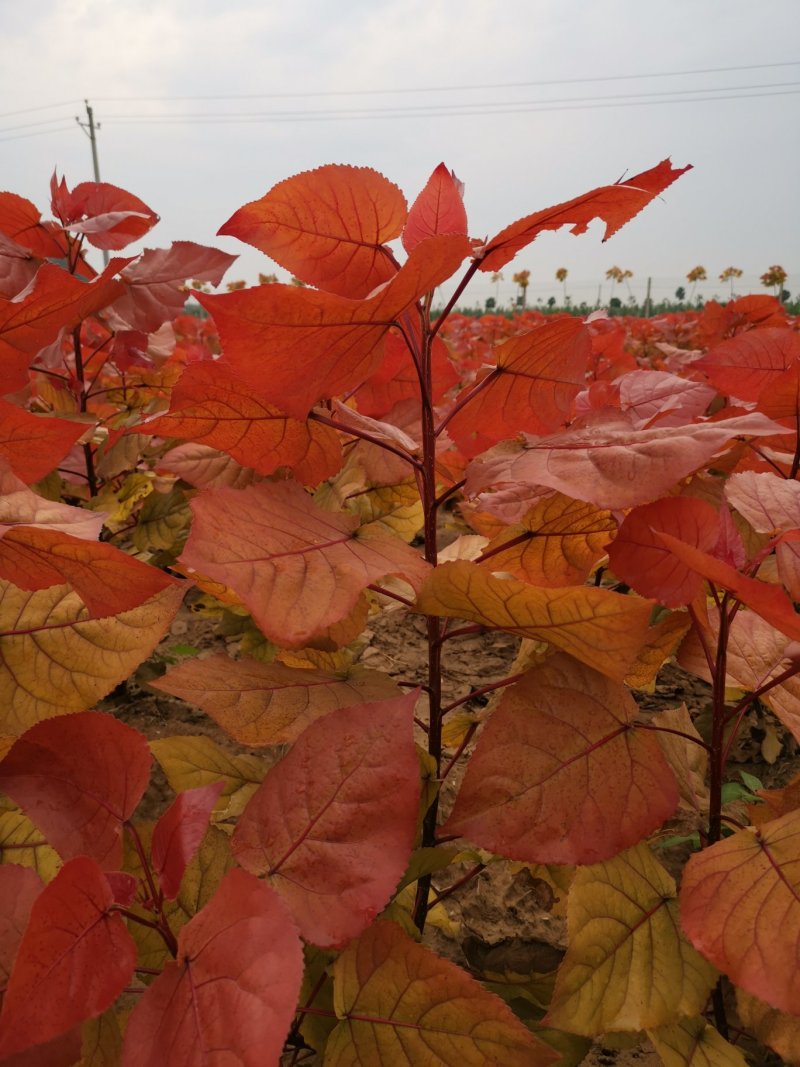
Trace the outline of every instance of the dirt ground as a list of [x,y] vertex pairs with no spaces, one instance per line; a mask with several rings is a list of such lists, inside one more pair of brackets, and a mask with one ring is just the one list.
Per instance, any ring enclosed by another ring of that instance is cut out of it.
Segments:
[[[510,976],[535,976],[526,996],[540,987],[546,1001],[549,979],[566,949],[564,894],[558,887],[524,866],[500,860],[444,900],[426,930],[426,942],[441,955],[454,960],[481,977],[508,981]],[[163,672],[172,647],[190,645],[204,652],[226,650],[236,656],[240,638],[219,636],[212,622],[183,609],[154,657],[102,704],[152,740],[179,734],[202,734],[233,750],[240,751],[204,713],[178,699],[149,688],[147,682]],[[424,681],[424,620],[399,609],[371,619],[360,662],[404,681]],[[448,645],[444,665],[444,700],[455,699],[506,675],[518,648],[518,639],[501,632],[459,638]],[[770,789],[782,785],[800,770],[797,743],[780,730],[781,753],[771,764],[763,757],[762,744],[770,716],[760,710],[750,713],[733,755],[732,772],[739,768],[757,776]],[[669,664],[661,671],[654,694],[644,694],[639,702],[645,715],[685,703],[693,716],[701,714],[709,698],[709,686]],[[594,1045],[581,1062],[588,1067],[660,1067],[661,1062],[648,1041],[611,1039]],[[172,799],[172,793],[158,767],[139,814],[155,818]],[[758,1067],[773,1067],[783,1062],[772,1053],[747,1046],[750,1061]],[[460,778],[457,768],[443,790],[442,807],[448,809]],[[444,872],[438,882],[441,889],[459,879],[459,867]],[[684,858],[671,849],[670,871],[677,876]],[[480,696],[467,703],[466,709],[477,712],[488,700]]]

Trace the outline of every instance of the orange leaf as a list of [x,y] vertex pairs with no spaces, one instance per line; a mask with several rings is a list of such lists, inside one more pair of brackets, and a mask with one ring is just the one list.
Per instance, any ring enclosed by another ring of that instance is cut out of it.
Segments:
[[737,989],[736,994],[736,1006],[740,1021],[760,1041],[778,1054],[786,1067],[800,1067],[800,1018],[776,1011],[757,999]]
[[230,1062],[238,1067],[261,1067],[278,1062],[300,992],[303,967],[302,947],[294,925],[283,903],[271,889],[242,870],[229,870],[211,901],[178,932],[178,959],[166,963],[163,972],[141,996],[132,1012],[125,1033],[122,1067],[148,1067]]
[[266,636],[285,647],[301,647],[328,627],[346,617],[355,606],[362,589],[387,574],[403,576],[416,588],[429,568],[415,551],[374,524],[359,528],[355,516],[326,511],[316,505],[300,486],[292,482],[263,482],[238,491],[224,488],[204,492],[191,503],[194,521],[181,562],[234,590],[241,598]]
[[341,445],[336,431],[322,424],[292,419],[272,405],[263,401],[240,381],[225,364],[198,362],[188,365],[172,392],[170,412],[131,429],[135,433],[143,432],[200,443],[227,453],[240,463],[263,475],[271,474],[281,467],[288,467],[303,484],[315,485],[336,472],[341,464]]
[[433,172],[430,178],[410,209],[402,236],[403,246],[408,254],[422,241],[429,237],[441,234],[456,234],[467,235],[467,218],[463,200],[463,185],[442,162]]
[[508,527],[485,548],[481,558],[491,570],[510,573],[532,584],[547,587],[578,585],[586,579],[595,562],[603,556],[609,539],[618,528],[609,511],[599,509],[590,504],[555,493],[542,500],[527,514],[522,522]]
[[793,1015],[800,1015],[800,984],[797,979],[797,964],[800,942],[800,810],[795,810],[758,828],[742,830],[691,857],[684,870],[680,898],[682,926],[688,937],[701,953],[743,989],[772,1006]]
[[543,434],[554,432],[568,421],[574,398],[583,386],[591,347],[589,332],[579,318],[570,317],[539,325],[507,340],[496,348],[497,367],[478,377],[476,385],[480,390],[447,424],[448,431],[467,458],[484,451],[496,442],[524,432]]
[[182,791],[158,821],[153,830],[151,850],[153,868],[158,877],[160,888],[166,899],[173,900],[178,896],[185,871],[199,849],[208,828],[211,813],[225,786],[225,781],[221,780],[206,785]]
[[658,533],[665,530],[704,551],[714,550],[719,534],[719,517],[714,508],[703,500],[686,497],[672,497],[635,508],[625,518],[614,541],[608,547],[609,563],[615,574],[643,596],[651,597],[671,608],[691,603],[702,587],[702,577],[675,556],[659,541]]
[[69,861],[34,901],[29,922],[19,946],[0,1017],[0,1057],[6,1057],[56,1037],[82,1021],[99,1015],[116,1000],[132,977],[136,960],[136,948],[121,915],[111,911],[115,897],[100,867],[90,858],[81,856]]
[[608,239],[686,171],[691,169],[691,165],[677,170],[671,166],[670,160],[666,159],[650,170],[613,185],[601,187],[581,196],[527,216],[510,225],[487,242],[479,263],[482,271],[498,271],[513,259],[517,252],[530,243],[542,232],[571,225],[571,233],[578,235],[586,232],[590,222],[599,218],[606,223],[604,240]]
[[307,727],[284,758],[271,769],[249,802],[235,829],[231,845],[236,860],[248,871],[268,877],[288,905],[305,939],[323,947],[340,946],[361,933],[385,906],[407,866],[414,842],[420,791],[418,758],[411,728],[417,691],[393,699],[338,709]]
[[363,298],[397,273],[397,266],[385,243],[399,236],[406,218],[406,201],[400,189],[372,168],[331,164],[298,174],[279,183],[261,198],[240,208],[217,232],[236,237],[259,249],[308,284],[344,297]]
[[334,1007],[341,1021],[329,1037],[325,1051],[325,1067],[353,1067],[357,1064],[435,1064],[444,1067],[546,1067],[560,1057],[531,1033],[504,1003],[463,970],[410,939],[395,923],[382,920],[370,927],[340,955],[334,966]]
[[12,581],[18,588],[31,591],[69,583],[85,603],[92,616],[97,618],[118,614],[139,606],[151,597],[177,583],[176,579],[108,544],[84,540],[56,530],[30,526],[19,526],[0,536],[0,578]]
[[[404,265],[378,293],[366,299],[354,300],[318,291],[274,284],[215,296],[198,294],[198,299],[213,316],[218,328],[226,362],[263,397],[297,419],[303,419],[318,400],[351,390],[375,372],[381,360],[385,335],[394,322],[420,297],[448,279],[472,249],[466,236],[444,236],[431,238],[416,247]],[[269,374],[265,374],[264,353],[269,353]]]
[[478,741],[444,833],[460,835],[497,854],[526,863],[590,864],[612,857],[658,828],[677,809],[677,786],[654,735],[632,728],[638,709],[627,689],[560,653],[525,674],[522,679],[506,691]]
[[200,706],[233,740],[252,748],[293,742],[310,723],[336,709],[397,695],[398,689],[386,675],[356,667],[337,675],[315,670],[288,667],[279,663],[267,663],[246,659],[235,661],[222,654],[179,664],[168,671],[165,676],[150,683],[153,687]]
[[501,579],[480,565],[465,560],[441,564],[427,579],[416,603],[416,611],[437,616],[470,620],[492,629],[501,629],[525,637],[546,641],[614,680],[622,681],[646,638],[652,603],[620,595],[601,588],[569,587],[554,589],[537,588],[515,579]]
[[526,438],[523,442],[500,445],[485,457],[472,463],[466,490],[470,496],[489,486],[496,487],[508,483],[529,483],[546,486],[605,508],[626,508],[649,502],[667,494],[681,479],[703,467],[735,436],[767,436],[781,429],[777,424],[755,413],[719,421],[637,429],[622,414],[599,424],[566,431],[543,438]]

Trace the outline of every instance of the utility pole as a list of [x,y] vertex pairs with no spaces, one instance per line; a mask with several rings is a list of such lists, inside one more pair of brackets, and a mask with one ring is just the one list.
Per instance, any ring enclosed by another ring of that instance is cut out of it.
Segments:
[[644,307],[644,317],[650,317],[652,313],[651,290],[651,277],[647,277],[647,285],[645,302]]
[[[92,107],[89,105],[88,100],[84,100],[88,122],[84,123],[76,115],[76,121],[81,128],[86,132],[90,140],[93,165],[93,170],[95,182],[100,183],[100,177],[97,147],[96,130],[100,128],[99,124],[95,125]],[[108,265],[109,259],[109,253],[105,248],[102,252],[104,266]]]

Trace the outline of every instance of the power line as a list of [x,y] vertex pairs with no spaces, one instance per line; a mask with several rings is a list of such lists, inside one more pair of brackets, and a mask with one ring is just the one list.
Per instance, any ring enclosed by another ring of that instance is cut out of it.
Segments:
[[687,76],[697,74],[724,73],[738,71],[767,69],[800,65],[799,61],[792,61],[676,71],[669,71],[546,80],[447,86],[405,87],[394,89],[374,89],[276,92],[260,94],[179,95],[94,97],[95,102],[118,102],[218,100],[270,99],[398,94],[489,90],[556,85]]
[[422,113],[397,109],[396,114],[390,110],[380,111],[308,113],[304,112],[263,114],[241,113],[225,116],[128,116],[106,117],[105,121],[118,124],[186,125],[206,125],[244,123],[266,123],[305,122],[372,119],[380,120],[485,116],[600,109],[607,108],[695,103],[787,96],[800,94],[800,88],[791,90],[733,94],[721,96],[684,97],[680,99],[656,100],[631,99],[608,103],[585,103],[579,104],[506,107],[492,110],[490,105],[469,110],[455,111],[448,105],[433,106]]
[[13,140],[35,137],[63,132],[67,130],[71,131],[75,130],[73,125],[68,125],[58,129],[42,130],[31,133],[14,134],[6,137],[0,137],[0,143]]
[[221,112],[153,113],[138,114],[132,113],[106,114],[106,119],[115,120],[208,119],[269,118],[291,118],[311,115],[324,118],[352,115],[369,116],[374,115],[378,117],[396,112],[411,113],[429,112],[445,109],[452,113],[463,111],[469,113],[477,106],[495,109],[513,108],[517,109],[532,106],[550,107],[561,104],[582,104],[585,100],[591,103],[614,100],[623,101],[697,94],[744,92],[748,95],[755,95],[752,90],[795,88],[800,87],[800,82],[794,81],[742,86],[724,86],[708,89],[665,90],[630,94],[616,93],[603,96],[558,98],[546,100],[518,101],[489,101],[484,104],[468,103],[457,103],[414,105],[400,105],[383,108],[359,108],[315,111]]

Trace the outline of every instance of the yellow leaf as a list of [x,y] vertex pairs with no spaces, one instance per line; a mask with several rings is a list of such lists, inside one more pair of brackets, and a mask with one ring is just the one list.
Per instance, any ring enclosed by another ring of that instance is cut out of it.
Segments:
[[82,1041],[81,1058],[77,1067],[117,1067],[120,1061],[122,1052],[122,1031],[119,1019],[112,1008],[103,1014],[83,1023],[81,1030]]
[[141,501],[148,497],[153,489],[152,477],[147,474],[134,473],[128,475],[118,489],[113,490],[109,487],[101,492],[93,501],[92,505],[94,509],[107,512],[106,524],[110,526],[126,523]]
[[702,1017],[696,1016],[647,1032],[665,1067],[747,1067],[747,1062],[742,1053],[731,1045],[711,1026]]
[[675,882],[643,843],[603,863],[576,871],[568,900],[569,947],[557,977],[554,996],[546,1022],[561,1029],[591,1037],[608,1031],[651,1029],[672,1022],[676,1017],[701,1013],[716,977],[716,971],[690,945],[680,930]]
[[648,629],[645,641],[627,675],[625,681],[630,687],[654,692],[657,674],[664,663],[675,651],[682,638],[690,628],[691,622],[687,612],[677,611],[669,614]]
[[139,606],[115,616],[92,619],[79,597],[63,585],[28,593],[6,582],[0,582],[0,719],[0,735],[18,736],[39,720],[88,709],[134,671],[153,651],[177,612],[184,590],[177,586],[168,587]]
[[348,501],[351,509],[360,516],[362,524],[375,522],[410,543],[422,528],[424,521],[423,511],[416,482],[405,482],[396,485],[374,488],[353,495]]
[[[706,777],[708,758],[706,750],[699,743],[695,744],[673,733],[655,731],[655,735],[663,752],[675,775],[680,795],[679,807],[686,811],[707,813],[709,792]],[[654,726],[677,730],[696,738],[698,742],[703,741],[688,712],[686,705],[682,703],[681,707],[661,712],[652,720]]]
[[800,1063],[800,1017],[789,1015],[771,1007],[764,1002],[737,988],[736,993],[737,1008],[740,1021],[758,1040],[778,1054],[789,1067],[798,1067]]
[[378,921],[347,946],[334,965],[334,1006],[340,1022],[327,1041],[325,1067],[356,1067],[363,1064],[435,1064],[439,1067],[486,1067],[489,1063],[510,1067],[545,1067],[559,1057],[532,1035],[499,998],[490,993],[463,970],[412,941],[394,922]]
[[21,811],[14,809],[0,813],[0,863],[12,863],[34,869],[44,883],[51,881],[61,866],[61,859],[52,847],[48,844],[39,830]]
[[484,555],[490,555],[489,564],[492,570],[508,572],[535,585],[550,587],[577,585],[584,581],[597,561],[605,555],[607,545],[617,531],[617,524],[610,511],[556,493],[537,502],[521,522],[509,526],[487,546]]
[[149,742],[151,750],[161,766],[171,787],[177,793],[223,780],[225,785],[218,804],[220,817],[229,818],[238,816],[262,781],[271,761],[249,754],[236,755],[228,752],[206,735],[181,735]]
[[189,505],[183,492],[177,488],[173,488],[169,493],[151,492],[145,501],[137,518],[137,524],[133,534],[133,544],[140,552],[164,550],[178,551],[185,539],[191,523],[191,513]]
[[216,827],[211,826],[205,836],[201,847],[187,868],[182,881],[177,903],[187,919],[193,917],[210,901],[220,884],[224,876],[234,865],[230,849],[228,836]]
[[499,578],[482,566],[465,560],[442,564],[425,580],[415,608],[425,614],[469,620],[492,629],[500,629],[525,637],[546,641],[616,681],[622,681],[635,659],[644,639],[652,607],[651,601],[620,595],[601,588],[585,587],[539,588],[518,580]]

